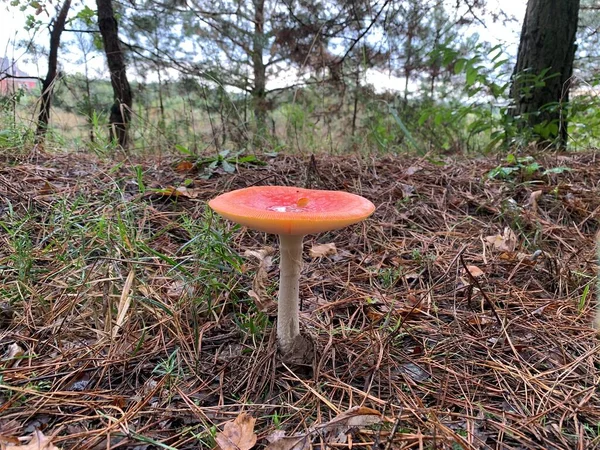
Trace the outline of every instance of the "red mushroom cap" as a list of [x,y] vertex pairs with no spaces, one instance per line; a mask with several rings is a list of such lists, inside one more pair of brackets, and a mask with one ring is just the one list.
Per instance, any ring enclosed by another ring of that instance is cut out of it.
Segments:
[[341,228],[364,220],[374,212],[375,208],[372,202],[358,195],[340,191],[313,190],[286,186],[261,186],[236,190],[221,195],[209,201],[209,206],[223,217],[252,229],[274,234],[303,235],[317,233]]

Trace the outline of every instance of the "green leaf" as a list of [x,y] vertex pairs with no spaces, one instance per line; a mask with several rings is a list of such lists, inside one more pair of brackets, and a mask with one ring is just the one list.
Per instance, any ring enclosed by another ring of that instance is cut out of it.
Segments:
[[237,163],[239,164],[250,163],[262,166],[267,165],[267,163],[259,159],[254,155],[248,155],[237,159]]
[[235,166],[231,164],[226,160],[225,159],[221,161],[221,165],[224,171],[227,173],[231,174],[235,172]]
[[419,126],[421,126],[428,120],[431,115],[431,111],[427,110],[420,115],[420,116],[417,123],[418,123]]
[[182,153],[189,155],[193,155],[193,152],[187,148],[181,145],[177,144],[176,143],[175,148]]
[[503,134],[498,134],[490,140],[490,141],[485,148],[485,151],[488,152],[494,150],[495,148],[504,138]]
[[467,61],[463,58],[462,58],[458,60],[457,60],[454,66],[454,73],[457,74],[461,73],[464,69]]
[[471,66],[468,66],[466,70],[466,83],[467,87],[471,86],[475,83],[477,79],[478,73],[477,69]]
[[565,172],[571,172],[572,170],[571,168],[567,167],[556,167],[554,168],[547,169],[541,174],[543,175],[556,174],[561,174]]
[[494,179],[497,178],[504,179],[508,178],[510,174],[514,172],[519,171],[519,167],[508,167],[498,166],[488,172],[488,178]]
[[423,155],[426,153],[417,143],[413,138],[411,133],[400,118],[395,109],[391,107],[389,107],[390,112],[392,116],[401,130],[402,130],[410,144],[414,147],[418,154]]

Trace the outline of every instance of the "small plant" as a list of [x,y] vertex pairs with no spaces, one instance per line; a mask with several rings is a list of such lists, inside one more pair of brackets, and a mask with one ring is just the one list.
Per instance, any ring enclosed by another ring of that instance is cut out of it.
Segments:
[[403,272],[402,268],[388,267],[390,268],[384,268],[379,272],[378,279],[381,285],[385,289],[393,288],[402,276]]
[[[195,162],[195,166],[203,171],[203,173],[200,177],[204,179],[209,179],[215,174],[218,169],[222,170],[226,173],[231,174],[236,172],[236,167],[240,165],[249,164],[262,166],[267,164],[254,155],[243,155],[243,151],[231,152],[233,151],[225,149],[213,156],[199,159]],[[178,144],[176,147],[180,152],[190,155],[194,154],[190,150]]]
[[547,169],[543,169],[541,165],[531,156],[525,156],[520,158],[511,153],[506,158],[506,164],[498,166],[488,172],[487,177],[491,179],[514,180],[519,179],[527,181],[537,174],[541,176],[547,176],[551,174],[558,174],[570,171],[571,169],[567,167],[558,167]]
[[171,378],[180,378],[183,374],[181,366],[179,365],[178,356],[178,349],[175,349],[168,357],[166,360],[162,360],[153,370],[152,373],[161,376],[165,376]]
[[140,194],[144,194],[146,192],[146,188],[143,180],[143,176],[144,174],[143,169],[140,165],[136,165],[133,169],[135,174],[137,186],[138,186],[138,190]]

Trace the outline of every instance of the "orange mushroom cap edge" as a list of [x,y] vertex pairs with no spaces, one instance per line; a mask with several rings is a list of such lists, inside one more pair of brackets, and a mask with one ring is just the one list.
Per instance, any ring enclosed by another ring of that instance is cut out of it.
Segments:
[[285,186],[255,186],[225,193],[209,201],[209,206],[223,217],[254,230],[281,235],[300,235],[313,234],[341,228],[364,220],[374,212],[375,207],[372,202],[358,195],[342,191],[316,190]]

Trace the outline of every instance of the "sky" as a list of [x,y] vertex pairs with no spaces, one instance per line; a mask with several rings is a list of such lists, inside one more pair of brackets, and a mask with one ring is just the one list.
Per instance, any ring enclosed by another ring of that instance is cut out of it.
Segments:
[[[17,61],[20,69],[33,76],[44,76],[46,69],[46,63],[43,58],[34,60],[26,55],[23,49],[15,48],[15,42],[32,40],[32,36],[24,28],[26,14],[19,11],[18,7],[1,6],[9,9],[0,11],[2,25],[0,29],[0,56],[6,56]],[[501,6],[503,11],[517,20],[508,24],[487,20],[485,26],[481,25],[475,26],[472,30],[494,44],[502,44],[505,51],[511,55],[516,55],[521,25],[525,12],[527,0],[512,0],[508,1],[496,0],[488,0],[488,11],[499,11]],[[401,80],[381,71],[369,70],[367,74],[367,82],[382,90],[401,85]],[[75,53],[63,54],[59,58],[59,63],[68,73],[82,72],[81,65],[77,61],[79,57]],[[89,76],[107,77],[107,72],[103,58],[99,53],[91,63],[92,71]],[[37,44],[45,46],[48,40],[48,34],[44,31],[33,37],[33,41]],[[286,82],[282,79],[278,80],[272,80],[270,88],[278,87]],[[63,41],[72,39],[68,33],[63,33]]]

